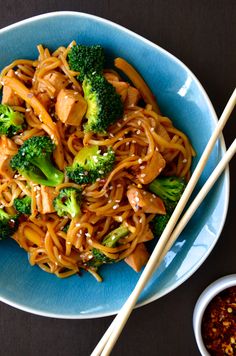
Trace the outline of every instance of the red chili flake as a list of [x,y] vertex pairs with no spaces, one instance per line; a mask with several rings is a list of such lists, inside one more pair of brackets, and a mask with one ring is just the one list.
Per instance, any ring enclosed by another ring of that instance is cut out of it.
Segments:
[[211,301],[206,310],[203,317],[202,326],[202,332],[203,340],[208,351],[211,355],[215,356],[232,355],[236,355],[236,287],[230,287],[219,294]]

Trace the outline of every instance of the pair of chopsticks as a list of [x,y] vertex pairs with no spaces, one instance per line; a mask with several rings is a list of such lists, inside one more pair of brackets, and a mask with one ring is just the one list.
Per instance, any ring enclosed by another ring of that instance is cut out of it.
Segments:
[[195,187],[206,164],[212,150],[234,108],[236,101],[236,89],[235,89],[229,100],[213,133],[187,185],[185,190],[174,211],[166,227],[157,243],[155,248],[152,253],[147,264],[142,273],[133,291],[101,339],[92,353],[91,356],[108,356],[112,350],[124,327],[135,305],[140,294],[152,275],[187,224],[192,216],[215,183],[229,162],[236,152],[236,138],[233,142],[222,158],[185,213],[177,225],[178,220],[184,209]]

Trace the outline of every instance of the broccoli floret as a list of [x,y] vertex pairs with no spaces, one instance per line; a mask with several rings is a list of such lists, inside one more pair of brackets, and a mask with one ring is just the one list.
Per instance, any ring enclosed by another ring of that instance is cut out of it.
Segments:
[[171,176],[173,177],[163,177],[155,179],[154,181],[149,184],[149,190],[158,196],[163,200],[165,201],[169,201],[177,204],[186,186],[186,183],[184,179],[179,177]]
[[66,168],[66,171],[69,178],[74,181],[78,184],[87,184],[95,182],[97,179],[104,178],[112,169],[114,165],[115,160],[115,156],[114,152],[110,147],[106,153],[101,154],[98,146],[91,146],[82,148],[76,156],[72,165]]
[[51,156],[55,146],[50,138],[46,136],[37,136],[29,139],[25,141],[18,151],[18,153],[11,159],[10,164],[13,170],[17,170],[21,175],[35,183],[40,184],[47,186],[56,186],[62,183],[64,179],[64,174],[56,168],[53,164],[51,160]]
[[79,72],[78,79],[82,81],[84,78],[84,76],[90,74],[94,72],[101,73],[103,69],[104,65],[105,59],[103,48],[99,45],[86,46],[80,44],[72,47],[68,54],[68,60],[70,68],[75,71]]
[[[129,230],[126,226],[122,224],[117,228],[113,230],[107,235],[105,237],[102,242],[103,245],[109,247],[115,247],[120,239],[128,235],[130,231]],[[91,261],[90,259],[89,265],[94,267],[98,267],[102,265],[102,264],[106,264],[115,262],[115,260],[109,258],[101,251],[99,249],[93,248],[92,251],[93,257]]]
[[16,231],[18,229],[19,223],[19,215],[17,214],[13,215],[9,214],[2,209],[0,209],[0,239],[5,239],[12,236]]
[[150,224],[154,236],[159,238],[164,230],[170,218],[170,217],[174,210],[186,186],[186,182],[183,178],[175,177],[161,177],[163,178],[158,178],[153,181],[149,186],[149,190],[161,198],[164,202],[166,210],[166,215],[156,215]]
[[15,209],[19,212],[23,214],[30,215],[31,213],[31,198],[28,196],[26,196],[22,198],[15,198],[14,201],[13,206],[14,204]]
[[118,119],[122,117],[123,113],[123,106],[120,95],[116,93],[115,88],[101,75],[94,74],[85,78],[82,85],[84,93],[84,97],[88,104],[86,115],[85,115],[88,120],[85,126],[85,131],[91,131],[97,133],[105,133],[109,125],[113,123]]
[[169,220],[171,215],[170,213],[166,213],[166,215],[156,215],[152,221],[151,220],[150,226],[153,233],[155,237],[159,238],[164,230]]
[[9,106],[5,104],[0,104],[0,135],[6,135],[7,137],[11,137],[16,134],[20,131],[22,131],[24,122],[24,118],[22,114],[16,111],[15,111]]
[[73,218],[81,214],[80,203],[81,205],[82,190],[76,188],[70,187],[60,190],[60,191],[59,195],[53,200],[53,204],[58,216],[68,216],[71,218]]

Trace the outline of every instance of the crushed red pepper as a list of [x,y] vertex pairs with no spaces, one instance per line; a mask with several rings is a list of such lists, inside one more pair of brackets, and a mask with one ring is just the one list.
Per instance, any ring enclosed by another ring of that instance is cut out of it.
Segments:
[[203,340],[208,351],[211,355],[215,356],[232,355],[236,355],[236,286],[227,289],[222,292],[215,297],[213,299],[207,307],[203,317],[202,326],[202,332]]

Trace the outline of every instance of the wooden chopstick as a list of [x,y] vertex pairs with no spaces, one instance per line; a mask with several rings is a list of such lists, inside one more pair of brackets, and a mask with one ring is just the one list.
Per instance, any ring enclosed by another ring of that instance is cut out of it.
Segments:
[[235,153],[235,140],[229,149],[215,169],[176,227],[174,231],[173,230],[196,185],[210,155],[216,141],[219,137],[236,103],[236,89],[235,89],[229,100],[213,133],[192,175],[186,188],[173,213],[155,248],[152,253],[147,264],[142,273],[133,291],[101,339],[92,353],[91,356],[105,356],[109,355],[117,340],[136,303],[138,298],[144,287],[164,257],[186,225],[193,214],[222,172],[229,161]]

